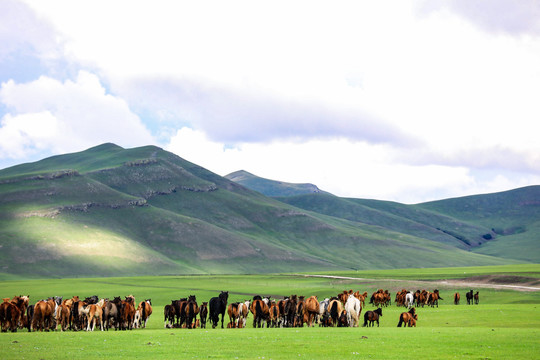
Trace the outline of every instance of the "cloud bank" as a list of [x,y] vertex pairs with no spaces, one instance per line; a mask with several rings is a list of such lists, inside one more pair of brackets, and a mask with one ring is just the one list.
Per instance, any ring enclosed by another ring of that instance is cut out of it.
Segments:
[[289,2],[256,3],[248,1],[220,2],[157,1],[149,4],[96,1],[91,2],[39,1],[3,1],[0,8],[0,100],[0,167],[41,156],[83,149],[106,141],[129,147],[154,143],[222,175],[242,168],[261,176],[284,181],[316,183],[320,188],[344,196],[376,198],[412,202],[483,192],[499,191],[540,182],[540,144],[537,140],[540,112],[540,39],[537,1],[396,1],[391,3],[340,1],[331,3]]

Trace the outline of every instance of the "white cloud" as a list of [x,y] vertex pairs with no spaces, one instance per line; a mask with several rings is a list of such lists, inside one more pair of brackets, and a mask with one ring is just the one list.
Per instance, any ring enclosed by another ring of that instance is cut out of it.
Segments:
[[[166,149],[223,176],[234,171],[243,169],[261,177],[293,183],[313,183],[324,190],[339,196],[350,197],[383,199],[411,203],[430,200],[434,198],[458,196],[462,194],[472,194],[482,188],[465,167],[457,166],[423,165],[409,165],[398,162],[399,152],[387,145],[374,145],[363,142],[353,142],[343,139],[309,140],[305,142],[279,141],[266,144],[260,143],[245,143],[233,148],[227,147],[221,143],[209,140],[204,133],[187,128],[182,128],[172,138]],[[511,181],[489,182],[489,189],[505,190]]]
[[82,70],[75,81],[69,80],[63,82],[43,76],[37,80],[19,85],[12,80],[2,84],[0,91],[0,101],[9,111],[2,119],[0,130],[0,138],[3,139],[0,157],[10,157],[21,158],[41,150],[48,150],[53,153],[81,150],[105,142],[114,142],[123,146],[137,146],[155,143],[153,138],[137,116],[131,112],[126,102],[107,93],[96,76]]
[[[475,8],[467,1],[417,1],[369,2],[347,1],[325,2],[179,1],[130,2],[101,0],[90,2],[24,0],[38,15],[22,17],[35,24],[27,28],[43,29],[44,50],[53,49],[70,67],[95,69],[94,75],[82,70],[76,80],[57,81],[51,74],[31,83],[6,82],[2,87],[1,100],[7,107],[0,133],[19,132],[20,143],[11,144],[10,149],[46,147],[47,139],[58,147],[55,151],[95,145],[92,141],[114,141],[122,145],[136,145],[153,140],[140,119],[156,134],[173,134],[169,147],[183,157],[219,173],[244,169],[265,177],[294,182],[312,182],[335,194],[411,201],[465,194],[472,190],[492,189],[508,184],[525,184],[537,181],[540,170],[540,144],[537,140],[540,114],[540,44],[535,17],[523,11],[524,6],[496,0],[497,7],[511,10],[503,23],[486,1]],[[27,118],[55,120],[60,134],[37,140],[23,131],[31,121]],[[37,34],[20,32],[13,41],[34,44],[41,38]],[[21,27],[12,19],[9,26],[15,31]],[[494,174],[489,180],[478,174]],[[0,32],[0,41],[10,43]]]

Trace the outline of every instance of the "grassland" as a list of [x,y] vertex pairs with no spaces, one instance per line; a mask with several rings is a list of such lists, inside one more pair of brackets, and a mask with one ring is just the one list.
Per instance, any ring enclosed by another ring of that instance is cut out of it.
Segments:
[[[463,298],[461,305],[452,305],[452,293],[469,291],[468,281],[476,281],[481,275],[495,278],[533,281],[540,278],[540,265],[489,267],[368,271],[331,274],[342,277],[349,276],[357,279],[311,277],[291,274],[257,275],[182,276],[32,280],[0,281],[1,295],[29,294],[33,300],[59,294],[64,297],[97,295],[104,297],[133,294],[137,299],[151,298],[155,309],[147,329],[124,332],[96,332],[6,333],[0,334],[0,355],[1,359],[126,358],[215,358],[284,359],[296,358],[323,359],[344,358],[411,359],[426,358],[449,359],[536,359],[540,351],[540,291],[522,291],[493,289],[488,281],[480,289],[480,304],[468,306]],[[379,328],[332,328],[254,329],[248,321],[247,329],[163,329],[163,305],[173,300],[195,293],[199,302],[206,301],[223,289],[230,292],[229,302],[250,299],[254,294],[269,295],[276,298],[289,294],[316,295],[320,298],[334,295],[348,288],[371,292],[379,288],[389,289],[393,294],[402,288],[415,289],[417,285],[430,290],[438,287],[444,299],[438,308],[419,308],[418,328],[397,328],[398,315],[404,310],[393,305],[384,309]],[[461,280],[459,288],[446,280]]]

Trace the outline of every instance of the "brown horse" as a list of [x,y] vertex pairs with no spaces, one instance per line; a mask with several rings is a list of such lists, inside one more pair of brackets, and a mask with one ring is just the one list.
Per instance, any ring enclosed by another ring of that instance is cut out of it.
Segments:
[[152,308],[151,299],[146,299],[138,304],[137,312],[138,310],[140,315],[139,326],[143,328],[146,328],[146,326],[148,319],[152,313]]
[[26,311],[29,304],[29,296],[26,296],[20,295],[18,296],[14,296],[11,301],[11,304],[16,307],[17,307],[19,313],[16,320],[17,327],[22,329],[23,328],[27,327],[27,324],[28,320],[26,315]]
[[206,324],[208,313],[208,302],[203,302],[200,307],[199,309],[200,325],[201,328],[206,328]]
[[332,326],[337,326],[338,324],[339,318],[343,310],[342,303],[337,298],[333,297],[334,298],[331,298],[328,306],[328,310],[330,317],[332,321]]
[[237,327],[238,320],[239,316],[239,310],[238,308],[240,303],[236,302],[228,305],[227,314],[228,312],[229,320],[229,324],[232,324],[231,328],[232,327]]
[[164,327],[167,328],[173,327],[175,315],[174,308],[171,304],[169,304],[164,306]]
[[135,300],[133,296],[128,296],[124,298],[126,299],[121,301],[122,305],[121,317],[120,328],[122,331],[127,329],[132,330],[133,326],[133,323],[135,315],[135,309],[134,302]]
[[377,322],[377,326],[379,327],[379,319],[382,315],[382,308],[377,308],[376,310],[372,311],[367,311],[364,315],[364,322],[363,327],[370,326],[374,326],[374,322]]
[[269,327],[278,327],[279,325],[280,313],[279,308],[276,302],[272,301],[270,305],[269,312]]
[[67,303],[63,303],[57,308],[56,313],[56,321],[59,326],[60,324],[61,331],[66,331],[68,328],[70,323],[71,307],[66,304]]
[[288,301],[289,303],[289,297],[287,296],[277,302],[278,311],[279,311],[278,327],[282,327],[286,326],[286,316],[285,309],[287,306]]
[[[298,300],[298,296],[295,294],[289,297],[284,303],[283,315],[284,321],[284,326],[289,327],[290,327],[294,326],[294,322],[296,315],[296,309]],[[281,308],[280,311],[281,313]]]
[[419,291],[421,290],[417,290],[417,291],[415,294],[416,305],[417,307],[422,306],[423,308],[428,299],[428,292],[425,290]]
[[340,315],[338,319],[338,327],[348,327],[349,325],[349,319],[348,312],[345,310],[343,310]]
[[86,331],[94,331],[97,322],[100,327],[101,332],[104,330],[103,321],[103,312],[102,307],[104,303],[104,299],[95,304],[91,304],[87,305],[84,311],[86,313],[87,321],[87,326]]
[[477,306],[479,303],[479,291],[477,291],[474,295],[474,302]]
[[455,305],[459,305],[460,301],[460,293],[458,292],[457,291],[454,295],[454,303]]
[[34,313],[32,321],[32,328],[36,330],[43,331],[43,330],[48,331],[52,328],[54,329],[54,320],[53,318],[55,306],[54,300],[50,297],[47,301],[43,300],[37,302],[34,307]]
[[71,311],[71,329],[76,331],[81,330],[86,327],[86,321],[87,319],[84,312],[84,309],[87,305],[87,303],[83,301],[74,301],[73,304]]
[[438,308],[438,303],[439,299],[441,300],[445,300],[440,296],[439,292],[440,291],[436,289],[434,292],[429,294],[428,300],[428,304],[432,307],[433,307],[436,305]]
[[253,297],[250,310],[254,317],[253,324],[253,328],[259,328],[264,327],[264,321],[268,321],[269,317],[269,309],[265,302],[263,301],[261,296],[257,295]]
[[414,326],[416,326],[416,321],[418,317],[416,313],[415,312],[415,308],[413,308],[407,312],[404,312],[400,314],[399,321],[397,325],[397,327],[401,327],[404,323],[405,328],[408,324],[410,328],[411,327],[414,321]]
[[196,320],[196,318],[199,312],[199,307],[196,300],[196,296],[194,295],[190,295],[187,302],[185,307],[186,323],[186,327],[192,329],[190,328],[194,328],[194,324]]
[[0,317],[1,331],[5,333],[8,329],[12,332],[16,332],[18,328],[21,313],[18,307],[14,303],[10,302],[10,298],[4,298],[2,304],[0,304]]
[[306,322],[309,328],[312,324],[319,314],[320,310],[320,305],[317,297],[315,296],[311,296],[305,301],[304,312],[307,316],[307,320]]
[[305,298],[304,296],[299,296],[298,298],[298,302],[296,308],[296,314],[294,318],[294,322],[293,327],[303,327],[304,319]]

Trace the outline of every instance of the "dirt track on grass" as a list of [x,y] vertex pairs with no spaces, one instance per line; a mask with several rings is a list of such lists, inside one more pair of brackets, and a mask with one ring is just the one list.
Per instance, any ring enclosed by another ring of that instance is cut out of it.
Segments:
[[330,278],[340,280],[349,280],[358,281],[364,283],[390,283],[403,283],[404,287],[416,286],[426,288],[444,286],[450,288],[480,288],[503,289],[521,291],[540,291],[540,279],[520,276],[504,276],[492,275],[478,276],[462,279],[434,280],[435,281],[421,280],[387,279],[374,279],[350,277],[326,275],[309,275],[299,274],[296,276]]

